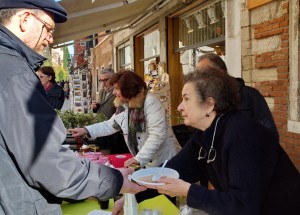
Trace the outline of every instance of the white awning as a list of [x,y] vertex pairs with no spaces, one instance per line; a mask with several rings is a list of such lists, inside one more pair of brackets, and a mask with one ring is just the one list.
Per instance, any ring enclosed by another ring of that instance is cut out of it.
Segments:
[[79,39],[94,34],[107,30],[128,25],[136,21],[146,14],[150,12],[159,4],[164,0],[64,0],[59,3],[68,11],[68,21],[60,24],[56,24],[56,27],[54,35],[54,45],[64,43],[72,40]]

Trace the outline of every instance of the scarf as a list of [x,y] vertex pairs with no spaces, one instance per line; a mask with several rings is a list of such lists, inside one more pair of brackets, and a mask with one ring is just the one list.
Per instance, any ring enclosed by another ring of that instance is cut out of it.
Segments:
[[[146,130],[145,120],[144,113],[144,103],[147,93],[148,92],[142,91],[136,96],[131,99],[130,100],[128,104],[128,146],[130,150],[134,156],[138,153],[138,149],[137,144],[138,146],[136,135],[137,132],[145,132]],[[122,106],[118,106],[116,111],[116,115],[117,114],[124,111],[124,107]],[[116,129],[121,129],[119,125],[115,122],[114,123],[113,127]]]
[[49,90],[53,87],[54,83],[52,82],[48,82],[50,83],[46,86],[44,88],[46,92],[47,94]]

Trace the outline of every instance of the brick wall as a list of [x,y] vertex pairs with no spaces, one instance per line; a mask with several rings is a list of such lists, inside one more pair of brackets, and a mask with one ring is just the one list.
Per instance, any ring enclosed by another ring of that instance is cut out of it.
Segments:
[[[276,13],[270,13],[270,19],[262,19],[263,21],[256,23],[250,23],[250,30],[252,34],[250,41],[251,44],[259,44],[256,49],[252,46],[251,56],[253,60],[249,82],[249,84],[257,88],[268,101],[272,100],[273,104],[271,110],[280,135],[280,142],[283,147],[290,157],[295,165],[300,171],[300,134],[292,133],[287,131],[287,127],[289,98],[289,22],[288,1],[279,1],[265,6],[265,12],[266,11],[272,11],[272,6],[276,9]],[[270,71],[275,72],[274,78],[270,78]],[[262,16],[266,16],[262,12],[264,8],[261,8],[259,12]],[[258,11],[252,10],[249,15],[253,15]],[[245,75],[249,74],[249,71],[242,71]],[[260,78],[255,80],[254,76],[259,76]],[[246,50],[242,48],[242,52],[246,53]],[[261,78],[264,76],[268,78]]]
[[94,48],[95,60],[95,65],[96,69],[97,67],[101,70],[102,67],[106,67],[112,65],[113,63],[113,53],[112,40],[112,36],[108,36],[107,38],[102,40],[100,44]]
[[[80,65],[85,62],[84,56],[85,48],[86,50],[85,44],[84,42],[82,46],[80,42],[79,44],[79,40],[75,40],[74,49],[74,55],[73,60],[77,62],[77,66]],[[85,39],[87,38],[82,38]]]
[[[99,44],[96,46],[95,47],[93,51],[93,62],[92,79],[94,79],[97,77],[96,70],[101,71],[102,68],[111,66],[113,63],[113,57],[112,36],[106,36],[108,37],[103,37],[99,39]],[[97,80],[93,81],[92,82],[92,98],[93,100],[96,99],[96,90],[97,92],[96,82]]]

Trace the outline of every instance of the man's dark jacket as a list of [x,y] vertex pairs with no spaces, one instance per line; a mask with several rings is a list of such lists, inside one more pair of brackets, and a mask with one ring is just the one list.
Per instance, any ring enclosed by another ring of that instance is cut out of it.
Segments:
[[279,136],[276,125],[273,118],[269,108],[264,98],[257,89],[250,87],[245,85],[244,80],[240,78],[236,78],[239,84],[239,88],[241,99],[239,110],[243,113],[255,119],[261,124],[267,128],[270,129],[277,139],[278,141],[279,137]]

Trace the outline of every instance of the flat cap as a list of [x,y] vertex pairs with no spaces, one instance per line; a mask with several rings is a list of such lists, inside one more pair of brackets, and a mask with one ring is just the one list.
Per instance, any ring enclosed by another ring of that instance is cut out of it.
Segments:
[[11,8],[23,8],[36,9],[40,9],[54,15],[54,19],[55,23],[62,23],[66,21],[67,19],[67,13],[66,11],[60,4],[53,0],[0,0],[0,9]]

